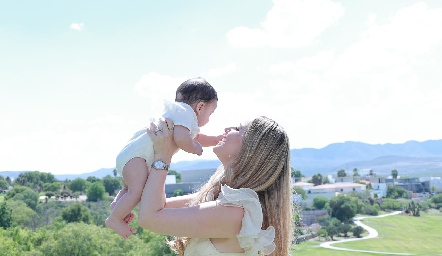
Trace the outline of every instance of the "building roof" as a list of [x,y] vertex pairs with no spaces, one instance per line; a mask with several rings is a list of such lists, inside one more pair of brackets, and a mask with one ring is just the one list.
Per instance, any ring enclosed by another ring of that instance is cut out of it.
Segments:
[[303,182],[295,182],[297,183],[293,183],[292,186],[298,186],[296,187],[305,186],[311,186],[315,185],[313,183]]
[[366,185],[355,183],[336,183],[332,184],[327,184],[315,186],[311,188],[311,190],[320,189],[331,189],[348,188],[365,187],[366,187]]

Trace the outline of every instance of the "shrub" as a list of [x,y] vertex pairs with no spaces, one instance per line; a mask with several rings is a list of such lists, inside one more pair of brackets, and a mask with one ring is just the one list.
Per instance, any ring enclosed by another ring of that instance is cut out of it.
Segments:
[[315,196],[317,197],[313,198],[313,206],[317,209],[319,210],[324,209],[325,206],[328,201],[328,199],[324,196]]
[[363,214],[375,216],[377,216],[379,211],[379,206],[377,205],[372,205],[366,204],[363,206],[362,213]]
[[402,205],[399,201],[392,199],[386,198],[382,200],[382,204],[380,205],[380,209],[383,210],[400,210],[402,209]]
[[441,203],[442,203],[442,194],[437,194],[439,195],[436,195],[431,198],[432,202],[436,204]]
[[358,226],[354,227],[353,227],[351,231],[352,231],[353,235],[357,237],[358,238],[360,238],[361,234],[365,231],[364,230],[362,227]]

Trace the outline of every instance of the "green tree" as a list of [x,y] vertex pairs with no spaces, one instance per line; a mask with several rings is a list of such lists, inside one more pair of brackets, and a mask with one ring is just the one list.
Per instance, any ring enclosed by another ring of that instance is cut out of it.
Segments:
[[364,229],[362,227],[358,226],[354,227],[351,230],[351,231],[355,237],[360,238],[362,233],[364,232]]
[[327,229],[321,228],[316,231],[318,236],[318,237],[319,242],[321,237],[322,237],[326,238],[325,237],[328,235],[326,230]]
[[0,236],[1,237],[0,242],[0,255],[20,255],[21,250],[20,249],[20,245],[17,243],[11,238],[6,236]]
[[325,206],[328,201],[328,199],[324,196],[315,196],[317,197],[313,198],[313,206],[317,209],[319,210],[324,209]]
[[387,195],[385,195],[389,198],[395,198],[393,199],[400,198],[408,198],[408,191],[401,187],[392,186],[388,186],[387,189]]
[[329,214],[333,217],[334,217],[343,222],[346,222],[350,220],[356,215],[357,211],[357,206],[351,197],[344,195],[340,194],[342,195],[335,196],[331,198],[327,204],[327,208],[331,214]]
[[295,170],[292,166],[291,169],[291,177],[295,179],[295,182],[299,181],[299,179],[300,181],[302,177],[305,177],[301,172],[300,170]]
[[0,202],[0,227],[3,227],[1,228],[6,229],[12,226],[13,222],[12,215],[12,210],[9,208],[8,207],[6,202],[2,202],[1,204]]
[[345,171],[346,170],[341,169],[339,171],[338,169],[337,176],[340,177],[346,177],[347,175]]
[[369,175],[372,176],[374,175],[374,171],[371,169],[370,168]]
[[113,171],[114,178],[116,178],[118,173],[117,171],[118,170],[114,168]]
[[391,176],[392,176],[394,180],[396,180],[398,176],[398,171],[395,169],[394,168],[391,172]]
[[7,182],[5,181],[7,180],[0,180],[0,189],[4,190],[8,189],[9,186]]
[[21,228],[27,227],[31,226],[32,219],[36,217],[36,212],[25,204],[24,202],[20,201],[14,201],[10,200],[9,202],[8,200],[8,206],[11,210],[13,213],[12,220],[13,218],[13,226],[17,226]]
[[55,193],[51,191],[47,191],[45,194],[46,197],[50,199],[51,197],[55,196]]
[[323,180],[322,175],[319,173],[312,176],[312,181],[315,186],[320,185],[322,184]]
[[13,184],[12,183],[12,181],[10,177],[8,175],[5,180],[8,184],[9,185]]
[[431,201],[436,204],[438,203],[442,203],[442,194],[438,194],[434,196],[431,198]]
[[81,178],[77,178],[73,180],[72,180],[69,185],[69,189],[73,192],[82,192],[86,190],[86,180],[85,180]]
[[113,178],[109,175],[108,175],[102,179],[103,184],[106,192],[110,195],[114,195],[116,190],[119,190],[121,187],[121,182],[119,178]]
[[358,172],[358,170],[359,169],[355,168],[353,170],[353,176],[360,176]]
[[325,176],[324,175],[322,184],[329,184],[330,182],[327,176]]
[[326,229],[328,235],[332,241],[334,240],[333,237],[339,233],[339,229],[336,227],[331,225],[329,226],[328,226],[324,229]]
[[12,189],[8,191],[5,198],[6,200],[10,199],[16,201],[22,201],[26,203],[28,207],[32,208],[30,209],[35,209],[39,199],[39,197],[38,193],[27,187],[19,186],[17,185]]
[[178,190],[174,190],[173,195],[173,197],[180,196],[184,194],[183,190],[181,189],[176,189]]
[[100,179],[94,176],[90,176],[85,180],[91,183],[94,183],[100,181]]
[[181,173],[178,172],[174,170],[169,170],[167,174],[170,175],[175,175],[176,177],[176,181],[177,183],[181,183]]
[[351,225],[347,224],[344,224],[340,226],[339,231],[340,232],[344,234],[344,237],[347,237],[348,232],[350,232],[352,228]]
[[105,195],[105,189],[103,185],[99,182],[96,182],[91,185],[91,186],[87,191],[87,201],[91,201],[95,202],[101,200],[103,200]]
[[61,190],[62,186],[61,182],[53,182],[51,183],[45,183],[43,186],[43,190],[46,191],[59,192]]
[[74,222],[79,222],[90,223],[92,219],[91,213],[90,212],[88,208],[83,206],[79,203],[75,203],[62,210],[62,219],[69,223]]
[[294,186],[293,188],[293,192],[294,192],[298,195],[300,195],[303,200],[306,200],[307,198],[308,197],[306,192],[302,187]]

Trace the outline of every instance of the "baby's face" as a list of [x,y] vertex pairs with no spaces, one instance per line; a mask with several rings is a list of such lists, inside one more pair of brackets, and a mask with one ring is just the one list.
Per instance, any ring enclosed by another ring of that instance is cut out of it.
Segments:
[[214,112],[217,107],[217,100],[213,100],[213,101],[206,103],[203,104],[201,108],[197,110],[198,122],[198,126],[201,127],[205,125],[209,122],[210,117]]

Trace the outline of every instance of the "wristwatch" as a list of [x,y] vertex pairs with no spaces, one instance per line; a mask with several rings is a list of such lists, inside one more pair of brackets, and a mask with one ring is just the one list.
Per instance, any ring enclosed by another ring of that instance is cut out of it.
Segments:
[[168,165],[164,162],[160,160],[157,160],[153,162],[151,166],[153,169],[160,170],[164,170],[168,171],[169,167],[169,165]]

